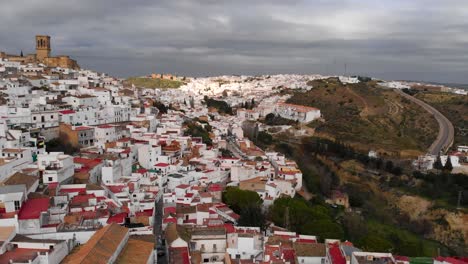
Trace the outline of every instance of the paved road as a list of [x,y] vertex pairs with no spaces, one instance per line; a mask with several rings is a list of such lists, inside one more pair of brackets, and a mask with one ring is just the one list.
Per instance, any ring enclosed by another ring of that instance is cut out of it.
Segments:
[[444,153],[450,148],[453,143],[454,137],[454,128],[451,122],[443,115],[437,110],[431,106],[420,100],[401,91],[402,90],[395,89],[396,92],[405,98],[406,98],[417,104],[433,115],[437,121],[439,125],[439,132],[437,138],[429,148],[428,153],[433,155],[437,155],[442,152]]

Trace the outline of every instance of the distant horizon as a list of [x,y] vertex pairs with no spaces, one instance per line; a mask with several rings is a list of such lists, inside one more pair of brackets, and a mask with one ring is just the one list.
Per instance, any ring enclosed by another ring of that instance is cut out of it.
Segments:
[[223,1],[181,0],[139,0],[129,1],[101,0],[97,2],[92,0],[71,1],[44,0],[39,2],[28,0],[21,2],[9,2],[0,8],[0,50],[11,53],[31,53],[35,47],[34,35],[51,35],[52,55],[66,54],[77,60],[80,66],[119,77],[143,75],[153,72],[167,72],[189,76],[217,76],[227,74],[244,74],[251,75],[281,73],[345,74],[345,68],[348,75],[364,75],[390,80],[419,80],[428,82],[468,84],[468,22],[468,1],[447,0],[379,1],[340,0],[336,1],[291,0]]

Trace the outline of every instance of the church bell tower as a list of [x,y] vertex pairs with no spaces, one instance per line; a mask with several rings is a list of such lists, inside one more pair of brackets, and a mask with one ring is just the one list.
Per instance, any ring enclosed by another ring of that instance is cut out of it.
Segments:
[[49,57],[50,57],[51,48],[50,45],[50,36],[44,35],[37,35],[36,38],[36,56],[39,61],[45,60],[43,59]]

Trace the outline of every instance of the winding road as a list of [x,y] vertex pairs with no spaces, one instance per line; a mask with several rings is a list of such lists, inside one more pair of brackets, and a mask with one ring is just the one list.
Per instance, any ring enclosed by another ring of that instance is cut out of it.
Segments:
[[409,100],[417,104],[433,115],[437,121],[439,125],[439,131],[438,135],[436,139],[428,149],[428,154],[437,155],[441,153],[445,153],[451,146],[453,144],[454,136],[454,128],[451,122],[443,115],[437,110],[433,107],[422,101],[412,96],[405,93],[398,89],[394,89],[396,93]]

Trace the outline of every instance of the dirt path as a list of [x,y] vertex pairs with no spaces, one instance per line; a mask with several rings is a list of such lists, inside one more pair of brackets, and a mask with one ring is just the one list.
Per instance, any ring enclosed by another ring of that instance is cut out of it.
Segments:
[[366,118],[369,114],[369,108],[366,100],[361,96],[347,86],[346,85],[346,89],[355,97],[359,100],[361,101],[364,106],[364,109],[360,112],[360,116],[364,118]]

